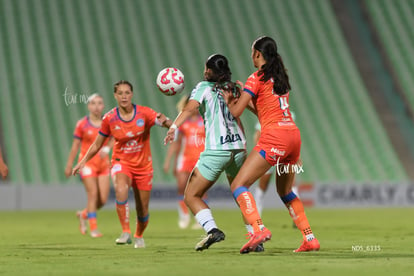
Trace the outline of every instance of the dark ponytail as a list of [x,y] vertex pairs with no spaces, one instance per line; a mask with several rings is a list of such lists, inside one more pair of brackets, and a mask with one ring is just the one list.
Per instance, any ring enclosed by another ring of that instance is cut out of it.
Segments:
[[219,54],[215,54],[210,56],[207,60],[206,65],[207,68],[212,70],[212,74],[207,77],[206,80],[212,82],[223,83],[231,80],[231,74],[232,74],[229,67],[227,58],[224,56]]
[[255,40],[253,44],[253,48],[261,53],[266,62],[259,70],[259,76],[262,76],[260,80],[263,81],[267,81],[271,79],[274,81],[273,88],[274,93],[278,95],[283,95],[287,93],[291,88],[288,77],[286,68],[284,66],[281,56],[278,54],[276,42],[270,37],[263,36]]
[[231,82],[231,72],[229,67],[227,58],[225,56],[218,54],[213,54],[207,59],[206,64],[206,68],[211,69],[211,73],[207,75],[205,79],[211,82],[215,82],[213,87],[213,91],[217,92],[221,90],[228,90],[232,91],[233,95],[237,98],[240,94],[240,88],[235,83]]

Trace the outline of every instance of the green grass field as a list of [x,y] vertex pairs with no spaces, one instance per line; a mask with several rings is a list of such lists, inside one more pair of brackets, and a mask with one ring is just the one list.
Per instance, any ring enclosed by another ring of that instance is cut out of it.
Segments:
[[322,275],[412,275],[414,268],[414,230],[413,209],[396,209],[308,210],[307,214],[314,232],[321,243],[321,252],[295,253],[291,251],[300,245],[301,235],[297,229],[293,229],[290,218],[286,210],[265,210],[263,217],[265,224],[273,233],[273,239],[265,244],[266,252],[240,255],[238,250],[245,242],[245,230],[238,210],[213,210],[219,227],[226,233],[226,241],[215,244],[203,252],[197,252],[193,249],[195,244],[203,234],[202,230],[178,230],[175,211],[152,211],[149,225],[144,236],[147,248],[143,249],[134,249],[132,245],[120,246],[115,245],[114,241],[120,233],[120,228],[115,211],[101,211],[98,216],[99,229],[104,233],[104,237],[95,239],[79,234],[74,212],[61,211],[0,212],[0,275],[127,275],[207,275],[211,276],[232,275],[291,275]]

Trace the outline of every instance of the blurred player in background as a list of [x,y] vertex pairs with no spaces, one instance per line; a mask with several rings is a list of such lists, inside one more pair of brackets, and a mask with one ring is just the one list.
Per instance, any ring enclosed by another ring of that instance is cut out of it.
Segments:
[[289,79],[281,57],[277,51],[276,41],[269,37],[260,37],[253,42],[251,56],[254,66],[259,69],[247,79],[243,92],[239,98],[235,98],[229,91],[224,91],[224,97],[232,115],[239,118],[247,106],[255,111],[261,124],[261,135],[257,144],[251,152],[231,185],[231,190],[245,218],[253,227],[254,233],[248,242],[241,248],[240,253],[248,253],[255,250],[260,243],[270,240],[272,235],[270,231],[264,226],[253,197],[248,188],[274,165],[281,165],[283,173],[276,175],[276,187],[278,193],[288,210],[293,220],[303,236],[302,244],[295,252],[319,250],[320,246],[311,229],[301,201],[292,190],[295,173],[293,169],[299,159],[301,143],[300,132],[292,119],[288,104],[290,87]]
[[[262,216],[263,207],[264,203],[264,197],[269,185],[272,174],[275,172],[275,168],[273,165],[261,178],[260,176],[259,182],[257,186],[254,191],[254,196],[256,203],[257,208],[259,212],[260,216]],[[254,143],[254,145],[258,143],[261,132],[261,127],[260,122],[257,122],[255,126]],[[292,191],[299,197],[298,190],[297,188],[294,184],[292,187]],[[295,121],[295,115],[293,111],[291,111],[290,110],[293,121]],[[302,164],[300,159],[298,160],[299,164]],[[296,227],[295,223],[293,223],[293,226]]]
[[171,121],[165,115],[156,112],[148,107],[132,104],[133,92],[133,87],[131,83],[122,79],[114,85],[114,96],[119,106],[106,113],[103,119],[99,134],[84,157],[73,169],[72,174],[75,175],[84,168],[86,163],[99,151],[109,136],[112,136],[115,140],[111,162],[112,162],[111,173],[114,183],[116,195],[116,208],[120,223],[122,227],[122,232],[120,236],[116,241],[117,244],[127,244],[131,243],[131,233],[129,219],[129,212],[128,197],[129,189],[132,187],[134,194],[136,206],[137,218],[134,246],[136,248],[145,248],[145,243],[143,237],[143,233],[149,222],[149,205],[153,176],[153,172],[152,159],[150,145],[150,129],[155,125],[162,126],[167,128],[171,126]]
[[1,175],[3,179],[7,179],[6,178],[8,175],[8,168],[3,159],[1,147],[0,148],[0,175]]
[[[87,195],[87,207],[81,211],[76,212],[80,223],[79,229],[82,234],[86,234],[87,230],[87,222],[89,222],[90,234],[93,237],[101,237],[102,235],[97,226],[97,210],[103,207],[107,200],[109,193],[110,187],[109,166],[110,168],[109,159],[110,144],[103,147],[98,154],[87,163],[80,172],[80,176],[84,185]],[[88,105],[89,115],[84,117],[77,122],[73,136],[74,138],[65,169],[65,174],[68,178],[72,173],[72,168],[74,160],[80,148],[78,161],[82,160],[90,146],[94,141],[98,134],[102,121],[102,114],[104,107],[104,102],[102,97],[97,94],[93,94],[88,99]]]
[[[175,140],[170,144],[164,164],[163,168],[165,173],[169,171],[172,158],[173,160],[173,173],[177,181],[178,205],[178,210],[179,218],[178,222],[179,228],[184,229],[190,225],[191,217],[188,208],[184,201],[184,191],[189,177],[199,158],[200,154],[204,149],[205,133],[203,119],[199,113],[195,113],[188,118],[176,131],[175,136]],[[190,96],[183,96],[177,105],[178,113],[182,111],[184,107],[188,102]],[[200,226],[197,222],[192,228],[198,229]]]
[[225,235],[217,226],[209,207],[201,198],[206,192],[217,180],[224,170],[230,184],[240,168],[246,156],[246,141],[243,128],[239,119],[232,116],[229,111],[221,94],[222,86],[228,85],[231,80],[231,72],[228,63],[227,58],[216,53],[208,58],[205,65],[204,76],[204,80],[197,84],[191,94],[190,99],[182,111],[177,117],[167,133],[165,140],[165,144],[174,140],[176,129],[182,125],[185,121],[199,111],[204,120],[205,128],[205,149],[201,154],[199,160],[190,177],[185,190],[185,202],[207,234],[194,248],[198,251],[206,249],[214,243],[219,242],[225,239]]

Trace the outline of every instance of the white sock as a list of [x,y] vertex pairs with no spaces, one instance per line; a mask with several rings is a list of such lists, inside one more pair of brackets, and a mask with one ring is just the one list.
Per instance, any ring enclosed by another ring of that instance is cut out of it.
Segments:
[[260,216],[262,215],[263,205],[263,201],[265,193],[265,191],[263,191],[258,185],[255,190],[253,195],[256,202],[256,206]]
[[310,241],[314,239],[315,238],[313,233],[311,234],[306,235],[307,242],[308,241]]
[[248,224],[245,224],[246,229],[248,233],[254,234],[254,231],[252,225]]
[[204,229],[207,233],[211,230],[215,228],[218,228],[213,217],[210,209],[204,209],[200,211],[194,216],[199,223]]
[[292,190],[299,199],[299,195],[297,186],[293,186],[292,189]]

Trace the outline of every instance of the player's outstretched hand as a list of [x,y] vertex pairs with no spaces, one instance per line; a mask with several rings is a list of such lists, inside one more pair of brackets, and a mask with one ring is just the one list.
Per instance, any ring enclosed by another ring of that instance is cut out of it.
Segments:
[[167,119],[165,115],[161,113],[157,113],[157,118],[162,125]]
[[161,113],[157,113],[157,119],[161,126],[168,128],[170,127],[171,123],[172,123],[170,119],[163,114]]
[[164,145],[168,145],[166,144],[173,142],[175,137],[175,128],[169,128],[168,132],[167,133],[165,138],[164,139]]
[[227,105],[228,104],[229,104],[233,102],[236,102],[238,98],[234,97],[233,92],[230,90],[224,90],[224,88],[221,92],[221,94],[224,99]]
[[81,162],[79,163],[73,168],[72,173],[73,176],[76,176],[79,172],[84,166],[85,165]]

